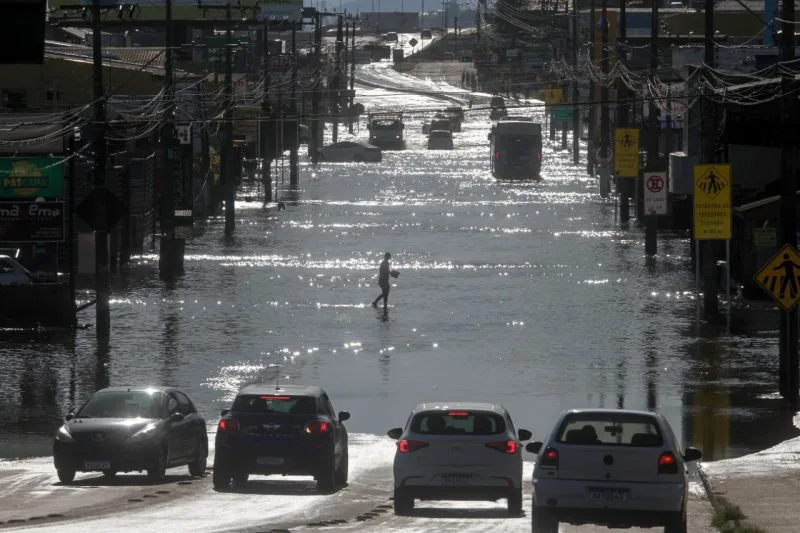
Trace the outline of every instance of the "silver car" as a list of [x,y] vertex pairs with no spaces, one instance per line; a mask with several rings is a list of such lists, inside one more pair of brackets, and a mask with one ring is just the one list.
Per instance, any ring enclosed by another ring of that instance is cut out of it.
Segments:
[[663,527],[666,533],[686,533],[688,488],[686,463],[700,459],[702,455],[695,447],[682,450],[668,421],[660,414],[644,411],[617,409],[582,409],[563,411],[546,441],[528,443],[526,450],[537,455],[532,481],[533,489],[532,533],[558,533],[560,522],[574,524],[597,524],[612,528],[649,527]]
[[319,158],[321,161],[342,162],[380,162],[382,159],[382,153],[379,147],[364,142],[348,141],[341,141],[326,146],[319,150]]
[[0,285],[28,285],[34,282],[32,274],[23,266],[19,262],[7,255],[0,255]]
[[516,430],[506,409],[499,405],[487,403],[457,402],[421,403],[412,412],[405,427],[392,429],[387,434],[398,442],[393,466],[394,480],[394,504],[395,514],[401,515],[413,509],[416,500],[490,500],[507,499],[509,513],[515,515],[522,514],[522,450],[520,441],[530,440],[531,432],[524,429]]

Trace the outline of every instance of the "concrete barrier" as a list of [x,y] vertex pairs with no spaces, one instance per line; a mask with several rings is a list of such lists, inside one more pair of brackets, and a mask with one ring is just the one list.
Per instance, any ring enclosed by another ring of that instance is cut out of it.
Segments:
[[74,308],[68,283],[35,283],[28,285],[18,285],[0,286],[0,325],[18,327],[34,327],[38,325],[49,327],[71,327],[74,323],[75,317]]

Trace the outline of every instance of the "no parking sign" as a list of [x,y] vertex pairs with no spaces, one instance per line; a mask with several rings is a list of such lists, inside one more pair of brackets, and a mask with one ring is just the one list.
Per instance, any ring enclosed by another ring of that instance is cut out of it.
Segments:
[[645,172],[643,176],[645,188],[644,191],[644,210],[646,215],[668,215],[668,193],[666,183],[666,172]]

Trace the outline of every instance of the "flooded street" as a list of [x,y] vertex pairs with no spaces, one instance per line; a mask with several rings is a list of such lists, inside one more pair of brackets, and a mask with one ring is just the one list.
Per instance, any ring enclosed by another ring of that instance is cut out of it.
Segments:
[[[546,141],[541,182],[500,183],[489,174],[487,103],[477,98],[451,151],[427,151],[421,125],[444,101],[378,88],[358,88],[356,101],[371,109],[404,109],[408,150],[383,153],[383,163],[323,163],[314,169],[301,149],[300,190],[289,191],[288,160],[278,199],[287,203],[285,212],[254,202],[238,201],[235,237],[225,239],[222,218],[197,223],[187,244],[186,275],[171,287],[158,280],[157,254],[137,258],[113,288],[111,339],[99,345],[91,328],[50,342],[6,341],[3,345],[4,378],[0,384],[0,457],[49,456],[53,435],[63,415],[100,387],[132,383],[167,383],[187,390],[212,425],[242,384],[258,380],[318,384],[329,392],[336,408],[351,411],[350,433],[377,435],[404,423],[412,407],[422,400],[483,400],[505,404],[517,424],[542,439],[562,409],[573,407],[655,408],[665,414],[684,442],[701,448],[709,461],[760,450],[797,435],[792,411],[777,409],[777,312],[767,313],[765,304],[735,302],[730,336],[723,325],[697,328],[692,265],[687,237],[662,235],[657,258],[645,259],[643,230],[618,228],[614,200],[600,200],[596,183],[558,142]],[[392,284],[387,321],[369,305],[379,292],[378,265],[387,250],[400,275]],[[364,72],[376,84],[392,82],[393,73]],[[545,122],[539,106],[511,111]],[[93,323],[93,308],[80,315],[81,324]],[[244,187],[240,199],[260,193]],[[419,82],[421,90],[430,91],[435,84]],[[363,120],[356,136],[367,137]]]

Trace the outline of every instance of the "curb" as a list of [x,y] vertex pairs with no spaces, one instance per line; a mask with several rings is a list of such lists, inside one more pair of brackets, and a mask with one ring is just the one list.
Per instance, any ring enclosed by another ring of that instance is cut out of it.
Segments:
[[710,480],[707,475],[702,468],[698,468],[697,472],[706,493],[708,499],[715,511],[719,511],[722,507],[719,502],[713,491]]

